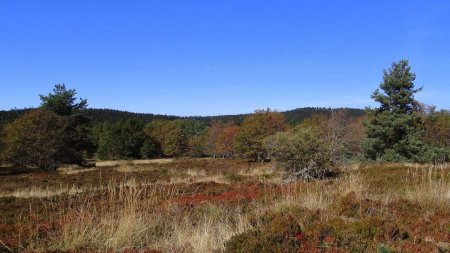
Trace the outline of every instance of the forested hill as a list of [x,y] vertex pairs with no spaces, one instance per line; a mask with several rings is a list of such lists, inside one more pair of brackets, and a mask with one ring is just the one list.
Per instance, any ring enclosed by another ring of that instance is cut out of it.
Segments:
[[[211,116],[196,116],[184,117],[165,115],[146,113],[136,113],[116,110],[108,109],[86,109],[86,115],[91,118],[94,124],[101,122],[108,121],[113,122],[122,119],[133,118],[137,118],[147,123],[159,119],[165,119],[169,120],[180,119],[196,120],[208,123],[213,121],[232,122],[237,124],[241,123],[248,114],[229,115]],[[307,107],[305,108],[300,108],[283,112],[288,123],[292,124],[300,122],[306,118],[310,117],[315,114],[330,114],[333,109],[329,108],[321,108]],[[26,109],[15,109],[7,111],[0,111],[0,125],[10,122],[32,109],[28,108]],[[349,117],[355,117],[363,115],[365,111],[361,109],[347,108]]]
[[[351,108],[338,108],[334,109],[329,108],[309,107],[299,108],[282,112],[285,116],[286,120],[288,124],[295,124],[300,122],[307,118],[308,118],[316,114],[324,114],[329,115],[332,110],[346,109],[348,113],[347,115],[351,118],[360,116],[364,114],[365,110],[361,109]],[[236,124],[241,124],[249,114],[239,114],[235,115],[227,115],[195,117],[183,117],[186,119],[195,119],[201,121],[207,122],[208,123],[213,121],[232,122]]]

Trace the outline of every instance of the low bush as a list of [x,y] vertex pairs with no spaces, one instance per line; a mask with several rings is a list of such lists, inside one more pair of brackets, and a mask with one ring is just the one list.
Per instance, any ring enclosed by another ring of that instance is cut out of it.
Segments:
[[288,174],[286,181],[302,180],[307,181],[317,178],[324,178],[328,173],[328,168],[331,164],[330,153],[330,148],[324,139],[320,137],[318,132],[312,129],[304,128],[299,128],[292,132],[280,132],[264,140],[271,157],[274,158],[278,165],[285,169]]
[[299,243],[296,237],[301,233],[301,229],[297,222],[291,215],[283,213],[279,213],[265,219],[260,227],[232,237],[225,245],[226,249],[225,252],[242,253],[270,253],[275,253],[294,252],[299,248]]

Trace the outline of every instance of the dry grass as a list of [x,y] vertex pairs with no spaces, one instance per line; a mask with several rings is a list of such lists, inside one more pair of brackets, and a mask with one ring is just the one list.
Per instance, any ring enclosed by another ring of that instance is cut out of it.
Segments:
[[245,169],[241,169],[238,173],[239,175],[248,176],[261,176],[272,175],[276,173],[277,171],[273,164],[267,164],[263,166],[262,166]]
[[[158,183],[139,182],[135,178],[126,181],[118,182],[111,181],[104,189],[94,189],[74,198],[62,197],[54,199],[45,209],[57,208],[59,212],[51,219],[57,221],[57,231],[45,241],[39,240],[39,234],[33,234],[27,240],[27,249],[32,251],[43,252],[50,250],[65,251],[76,249],[93,249],[103,251],[140,247],[144,245],[151,248],[161,249],[167,252],[211,252],[215,250],[223,250],[224,243],[233,235],[241,233],[250,228],[250,224],[242,214],[238,207],[229,211],[223,211],[219,206],[208,205],[199,218],[196,213],[179,207],[177,203],[171,201],[184,194],[174,188],[167,188]],[[98,204],[97,199],[98,193],[102,190],[106,191],[101,194],[103,201]],[[83,203],[76,209],[70,208],[76,202]]]
[[186,173],[188,175],[192,177],[196,177],[200,176],[204,177],[207,174],[205,170],[199,169],[196,170],[192,169],[188,169]]
[[356,197],[360,199],[365,197],[364,195],[366,194],[370,187],[368,180],[361,175],[359,174],[349,174],[340,178],[335,182],[336,186],[334,190],[338,194],[342,196],[346,196],[350,193],[354,193]]
[[314,189],[310,190],[306,190],[301,199],[300,198],[300,203],[299,203],[301,207],[311,210],[324,210],[328,209],[332,202],[331,197],[331,196],[320,189]]
[[[393,214],[386,208],[395,208],[405,201],[420,204],[428,212],[439,209],[441,213],[450,207],[450,172],[447,166],[437,167],[423,166],[401,167],[394,169],[352,165],[338,178],[318,181],[284,184],[276,180],[282,174],[271,164],[245,164],[235,169],[236,162],[230,161],[230,167],[225,167],[225,161],[217,161],[221,169],[214,170],[215,161],[189,160],[180,162],[168,162],[164,167],[142,164],[122,163],[110,169],[104,168],[90,174],[61,172],[55,176],[67,179],[82,178],[109,174],[113,179],[102,181],[93,186],[81,184],[82,188],[65,186],[50,188],[31,187],[3,193],[0,197],[16,197],[28,202],[25,212],[16,218],[18,224],[26,224],[27,229],[19,230],[20,246],[31,252],[90,250],[97,252],[120,252],[127,248],[140,249],[156,249],[165,252],[223,252],[225,243],[233,236],[241,234],[250,229],[258,229],[268,215],[281,212],[308,214],[297,218],[300,224],[311,224],[306,229],[315,230],[315,223],[326,224],[331,221],[342,220],[337,226],[347,226],[364,218],[366,214],[377,215],[377,219],[390,222]],[[257,194],[240,202],[230,197],[244,195],[253,188]],[[21,234],[22,230],[31,232]],[[367,224],[373,220],[366,219]]]
[[195,176],[187,177],[172,177],[167,181],[158,181],[159,184],[167,185],[176,184],[189,184],[213,182],[220,184],[230,184],[230,181],[223,175],[218,174],[216,175],[208,175],[196,177]]
[[[173,229],[176,233],[159,243],[161,247],[166,249],[170,252],[195,252],[204,253],[213,252],[217,250],[223,251],[225,242],[229,240],[233,236],[244,232],[251,228],[250,222],[241,214],[239,208],[230,213],[224,213],[220,210],[215,213],[207,212],[198,220],[200,221],[194,223],[189,217],[185,217],[180,223],[175,225]],[[212,209],[216,209],[219,207],[211,206]]]
[[416,202],[427,208],[432,209],[439,207],[446,206],[450,208],[450,175],[446,166],[432,166],[427,168],[416,167],[409,170],[407,179],[405,177],[404,197],[409,200]]
[[96,162],[96,167],[111,167],[123,165],[136,165],[155,164],[166,164],[174,162],[174,159],[168,158],[166,159],[154,159],[134,160],[124,160],[106,161],[102,161]]
[[[353,193],[358,198],[363,198],[368,189],[368,185],[364,177],[358,174],[350,174],[332,181],[322,181],[307,183],[292,183],[284,187],[282,191],[281,197],[272,203],[269,208],[275,211],[278,211],[295,207],[298,207],[314,211],[319,210],[326,210],[330,208],[333,203],[341,197]],[[332,184],[327,184],[327,182],[331,182]]]
[[67,167],[63,167],[58,169],[58,171],[62,174],[66,175],[70,175],[87,172],[90,172],[98,170],[98,168],[88,168],[86,169],[82,168]]
[[356,171],[360,169],[362,165],[362,164],[358,162],[351,162],[353,163],[344,164],[340,167],[342,171],[349,172]]
[[0,197],[4,197],[25,198],[50,198],[61,194],[74,195],[82,193],[84,190],[83,188],[75,187],[76,186],[68,187],[61,187],[56,189],[42,188],[37,187],[33,186],[33,187],[23,189],[19,189],[11,192],[8,192],[0,193]]
[[[134,180],[130,180],[119,183],[110,182],[106,188],[106,192],[101,195],[103,200],[99,204],[97,199],[98,189],[72,199],[68,199],[63,197],[55,199],[48,205],[48,209],[55,208],[59,211],[51,219],[57,222],[57,231],[50,237],[48,242],[38,240],[39,234],[33,234],[28,240],[28,250],[35,251],[59,250],[64,251],[83,248],[102,250],[127,248],[149,243],[149,231],[153,229],[159,220],[154,208],[159,199],[159,195],[165,194],[166,197],[175,195],[173,191],[166,191],[155,185],[142,186]],[[75,209],[70,208],[74,203],[83,203]]]

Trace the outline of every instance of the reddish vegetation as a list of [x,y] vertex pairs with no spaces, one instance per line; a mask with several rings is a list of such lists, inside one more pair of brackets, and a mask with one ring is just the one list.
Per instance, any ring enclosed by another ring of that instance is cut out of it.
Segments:
[[179,197],[174,199],[168,200],[171,203],[176,203],[180,205],[192,205],[199,204],[205,202],[224,202],[228,203],[233,202],[250,201],[256,199],[260,195],[260,191],[257,185],[252,185],[248,186],[245,186],[235,191],[229,191],[223,192],[215,195],[207,196],[209,195],[199,194]]
[[[326,210],[314,211],[299,207],[293,207],[280,213],[269,213],[265,216],[249,215],[250,222],[255,228],[232,239],[229,247],[243,247],[248,245],[248,252],[258,252],[259,247],[276,247],[282,243],[294,252],[330,252],[334,253],[349,252],[378,252],[380,245],[384,245],[393,252],[435,252],[438,242],[450,242],[450,209],[438,207],[431,211],[417,202],[400,198],[391,201],[387,204],[375,198],[360,198],[351,193],[345,196],[336,196],[331,206]],[[178,205],[183,210],[194,210],[201,213],[205,203],[212,203],[224,208],[233,207],[242,207],[243,212],[251,213],[252,204],[256,201],[262,205],[271,205],[278,197],[318,186],[333,186],[335,180],[283,185],[257,182],[256,178],[237,176],[239,171],[263,165],[241,161],[202,159],[190,159],[162,165],[148,165],[151,171],[128,173],[120,173],[113,169],[105,169],[70,175],[63,175],[56,173],[35,173],[0,176],[0,192],[11,192],[14,188],[39,187],[58,187],[62,184],[88,187],[101,184],[106,185],[112,180],[119,182],[135,178],[138,184],[143,181],[149,182],[164,181],[173,176],[183,175],[187,170],[201,169],[207,176],[220,174],[231,177],[232,184],[222,184],[214,182],[203,182],[197,183],[193,180],[186,183],[159,186],[162,193],[174,190],[179,192],[155,203],[155,208],[165,209],[172,205]],[[27,246],[26,238],[38,238],[43,241],[50,241],[65,224],[76,224],[95,219],[89,211],[83,212],[78,208],[82,203],[76,198],[66,196],[62,198],[25,199],[6,197],[0,198],[1,213],[0,224],[0,251],[8,251],[3,245],[16,251]],[[384,191],[393,191],[403,184],[408,170],[404,167],[370,165],[370,167],[360,169],[359,173],[365,176],[370,191],[380,194],[380,189]],[[156,253],[161,252],[143,245],[135,248],[124,249],[123,252],[136,253],[141,252]],[[92,192],[92,208],[104,203],[103,192]],[[67,212],[62,212],[58,205],[70,206]],[[113,208],[123,204],[112,201],[109,205]],[[89,249],[75,249],[71,252],[89,252]],[[158,166],[164,166],[169,172],[160,171]],[[442,175],[449,175],[447,169]]]
[[125,253],[162,253],[162,251],[160,251],[152,249],[145,249],[141,250],[135,249],[126,249],[122,252]]

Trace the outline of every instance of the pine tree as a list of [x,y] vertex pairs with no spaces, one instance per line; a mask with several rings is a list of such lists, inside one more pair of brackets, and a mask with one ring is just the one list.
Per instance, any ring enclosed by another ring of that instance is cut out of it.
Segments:
[[366,156],[371,159],[376,160],[380,159],[386,161],[420,161],[420,153],[423,148],[423,143],[421,140],[420,119],[415,113],[418,104],[413,95],[422,89],[416,89],[414,83],[416,76],[412,71],[407,60],[392,63],[390,69],[384,70],[383,81],[378,89],[372,94],[372,98],[381,105],[378,109],[368,110],[369,119],[365,122],[366,128],[366,137],[363,142],[363,146]]
[[87,99],[80,99],[80,103],[75,103],[76,99],[76,90],[72,89],[67,90],[64,84],[56,84],[53,90],[53,93],[49,93],[47,96],[43,95],[39,95],[41,100],[41,108],[52,111],[62,116],[70,116],[78,112],[87,108]]
[[49,93],[47,96],[43,95],[39,95],[41,100],[41,109],[53,112],[66,119],[68,123],[65,127],[63,134],[59,137],[64,140],[65,144],[61,150],[62,163],[72,164],[82,164],[84,155],[93,153],[94,149],[91,138],[91,121],[83,113],[87,108],[87,100],[80,98],[78,103],[76,103],[77,98],[75,97],[77,93],[75,89],[66,89],[65,84],[56,84],[53,90],[53,93]]

